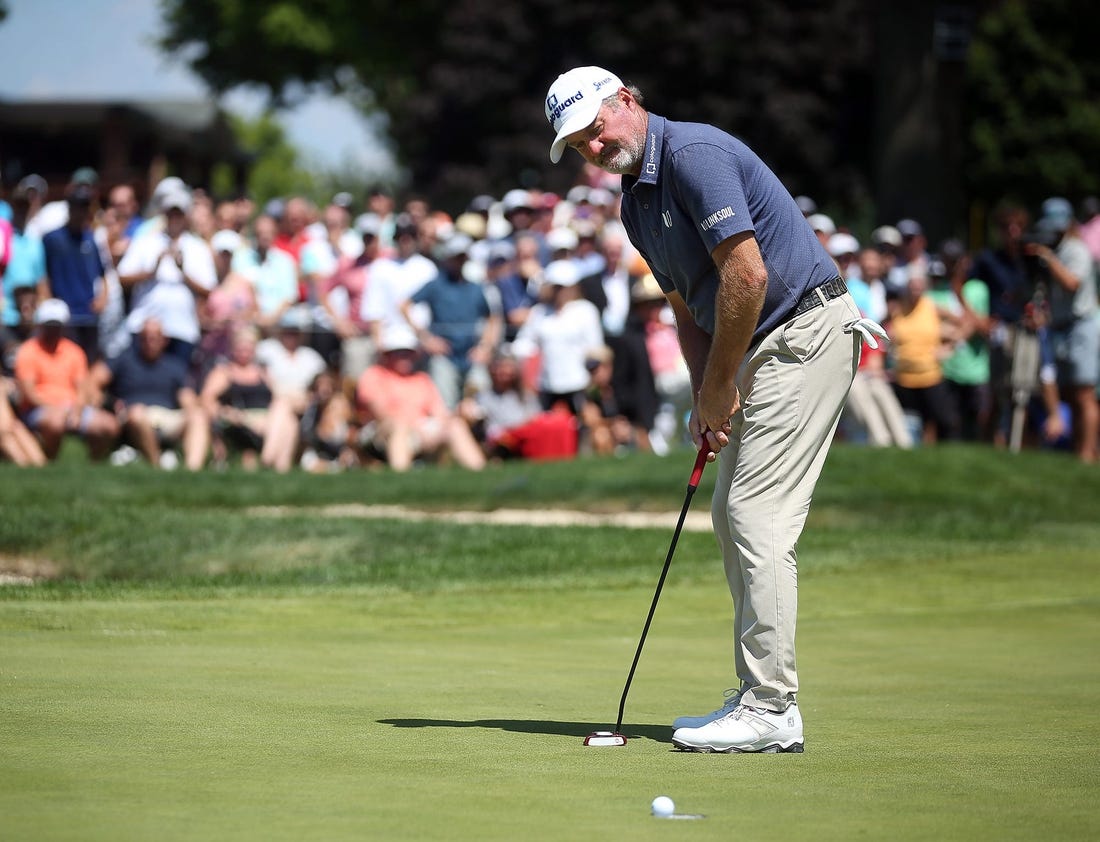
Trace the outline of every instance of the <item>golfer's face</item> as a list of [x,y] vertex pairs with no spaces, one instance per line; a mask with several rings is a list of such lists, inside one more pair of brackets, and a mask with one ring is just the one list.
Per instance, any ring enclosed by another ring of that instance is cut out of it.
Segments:
[[573,148],[588,162],[609,172],[619,174],[631,172],[639,166],[644,146],[644,130],[639,132],[637,111],[621,101],[616,108],[603,104],[591,125],[567,137],[567,145]]

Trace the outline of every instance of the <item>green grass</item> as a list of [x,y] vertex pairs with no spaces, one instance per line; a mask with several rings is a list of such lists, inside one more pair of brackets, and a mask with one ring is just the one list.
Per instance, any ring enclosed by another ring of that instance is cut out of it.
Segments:
[[[0,839],[727,839],[754,828],[791,839],[1090,839],[1098,837],[1100,640],[1100,473],[1043,453],[1013,457],[973,447],[890,454],[838,447],[830,457],[801,548],[799,654],[807,748],[805,755],[709,756],[670,752],[668,721],[712,708],[729,679],[729,603],[711,535],[684,534],[628,701],[625,749],[585,749],[582,735],[613,723],[625,675],[671,534],[667,529],[497,527],[320,517],[308,507],[361,501],[485,509],[504,506],[612,511],[679,509],[691,455],[499,467],[479,476],[446,470],[328,477],[229,474],[165,475],[143,469],[90,469],[76,459],[37,473],[0,469],[0,570],[14,559],[50,562],[61,578],[45,585],[0,588]],[[680,811],[707,815],[699,822],[664,822],[647,815],[657,794],[673,796]],[[281,517],[252,513],[252,506],[294,506]],[[709,472],[693,507],[706,509]]]

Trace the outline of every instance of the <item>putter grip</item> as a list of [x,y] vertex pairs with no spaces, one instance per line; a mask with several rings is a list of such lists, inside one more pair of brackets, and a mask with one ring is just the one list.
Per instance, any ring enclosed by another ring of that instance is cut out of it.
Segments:
[[708,445],[704,443],[703,447],[699,450],[689,482],[688,487],[692,489],[697,488],[702,476],[710,449]]

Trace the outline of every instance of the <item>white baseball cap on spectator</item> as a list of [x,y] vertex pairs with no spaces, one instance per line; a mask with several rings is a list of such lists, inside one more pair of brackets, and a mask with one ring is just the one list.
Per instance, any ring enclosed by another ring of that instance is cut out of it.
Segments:
[[242,239],[239,233],[233,230],[225,229],[216,232],[211,239],[211,247],[215,253],[227,252],[231,254],[235,253],[242,245]]
[[579,242],[579,238],[576,232],[572,228],[566,227],[558,227],[552,229],[546,234],[545,241],[548,248],[553,252],[564,250],[572,251],[576,249]]
[[794,200],[796,204],[803,216],[807,217],[817,212],[817,204],[811,197],[804,195],[798,195]]
[[311,316],[307,307],[301,306],[291,306],[279,318],[278,325],[281,330],[299,332],[308,330],[311,325]]
[[533,210],[533,204],[528,191],[517,188],[508,191],[502,198],[501,202],[502,206],[502,212],[506,215],[520,209],[526,209]]
[[836,233],[836,228],[835,224],[831,218],[824,214],[819,213],[808,216],[807,221],[813,230],[824,234],[830,236]]
[[576,185],[568,190],[565,196],[566,200],[571,202],[576,205],[581,203],[590,201],[590,196],[591,188],[586,185]]
[[62,299],[50,298],[41,302],[37,307],[34,314],[34,325],[41,325],[54,324],[65,325],[70,321],[70,311],[68,306]]
[[382,223],[381,219],[377,214],[371,213],[363,213],[356,218],[355,223],[355,229],[361,236],[370,235],[378,238],[382,228]]
[[1063,233],[1068,230],[1074,220],[1074,212],[1071,203],[1063,197],[1050,197],[1042,203],[1038,223],[1040,227],[1057,233]]
[[827,245],[827,250],[830,255],[835,258],[844,255],[854,255],[858,253],[860,248],[858,240],[851,234],[841,232],[832,235],[829,239]]
[[898,249],[902,244],[902,237],[897,228],[889,225],[884,225],[874,229],[871,234],[871,242],[877,246],[887,245]]
[[473,243],[472,238],[465,234],[458,232],[453,234],[439,244],[436,250],[436,257],[440,260],[448,260],[463,256],[468,256],[470,248]]
[[588,200],[591,205],[602,207],[609,207],[615,204],[616,198],[614,193],[607,189],[600,187],[595,187],[590,189],[588,196]]
[[580,272],[575,262],[571,260],[556,260],[551,262],[543,269],[543,282],[550,285],[564,287],[573,287],[581,280]]
[[393,324],[386,327],[383,331],[379,341],[379,348],[382,353],[401,351],[416,351],[420,347],[415,334],[409,325]]
[[545,102],[545,115],[556,134],[549,153],[550,161],[555,164],[560,160],[564,151],[566,137],[589,126],[596,118],[603,99],[613,94],[624,85],[617,75],[597,66],[584,66],[575,68],[560,75],[549,88]]
[[189,213],[192,207],[192,197],[190,191],[185,188],[167,191],[161,198],[160,205],[162,212],[166,213],[170,210],[177,209],[185,213]]
[[914,237],[923,235],[923,229],[919,222],[913,219],[906,218],[898,222],[896,228],[903,239],[909,237]]
[[184,191],[188,188],[181,178],[170,176],[161,180],[154,189],[150,200],[153,210],[158,213],[163,212],[164,208],[162,203],[165,196],[177,192]]

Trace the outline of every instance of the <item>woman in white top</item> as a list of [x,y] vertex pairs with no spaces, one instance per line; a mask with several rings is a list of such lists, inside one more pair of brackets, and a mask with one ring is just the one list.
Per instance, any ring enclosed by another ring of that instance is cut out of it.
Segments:
[[528,319],[520,330],[512,347],[516,354],[523,357],[540,354],[539,393],[543,408],[548,409],[560,402],[565,402],[575,414],[579,414],[584,402],[584,393],[590,382],[590,375],[585,363],[588,353],[603,346],[604,340],[600,313],[592,303],[582,298],[579,286],[580,274],[576,264],[568,259],[549,262],[543,273],[542,285],[547,291],[543,302],[534,306]]

